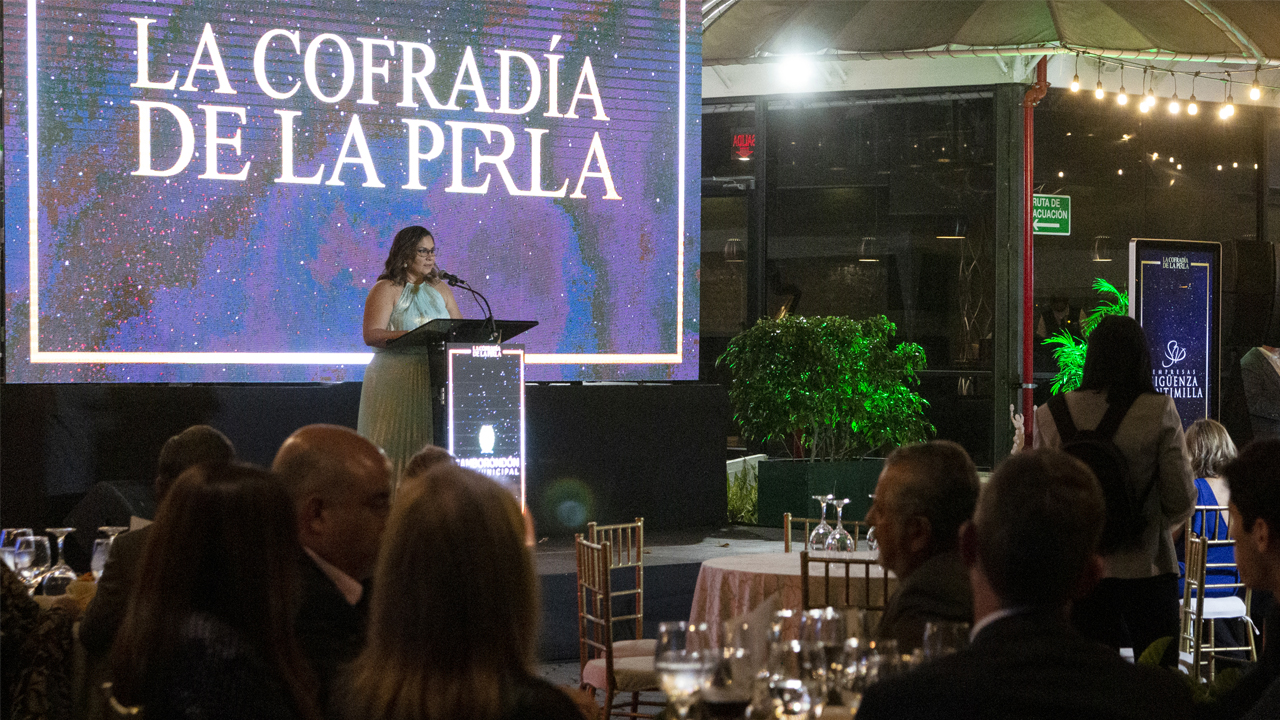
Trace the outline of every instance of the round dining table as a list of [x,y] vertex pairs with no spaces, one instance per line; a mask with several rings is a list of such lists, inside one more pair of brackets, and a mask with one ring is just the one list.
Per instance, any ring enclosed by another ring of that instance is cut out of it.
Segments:
[[[753,553],[712,558],[702,563],[695,589],[690,616],[690,623],[706,623],[713,639],[718,640],[721,624],[725,621],[745,615],[777,592],[779,599],[778,608],[800,609],[802,605],[800,552],[785,553]],[[869,570],[871,584],[870,595],[873,599],[883,597],[886,573],[875,561],[878,553],[874,551],[861,551],[842,555],[873,562]],[[816,561],[824,554],[814,554],[811,566],[810,584],[811,598],[824,598],[822,568]],[[862,571],[854,571],[854,606],[860,607],[864,595]],[[888,573],[889,594],[896,588],[896,577]]]

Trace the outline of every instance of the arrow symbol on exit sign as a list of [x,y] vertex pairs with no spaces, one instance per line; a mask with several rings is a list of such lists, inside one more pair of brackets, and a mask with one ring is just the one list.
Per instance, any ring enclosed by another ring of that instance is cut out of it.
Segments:
[[1039,219],[1033,220],[1033,227],[1035,230],[1039,230],[1043,228],[1051,228],[1058,227],[1058,222],[1043,222]]

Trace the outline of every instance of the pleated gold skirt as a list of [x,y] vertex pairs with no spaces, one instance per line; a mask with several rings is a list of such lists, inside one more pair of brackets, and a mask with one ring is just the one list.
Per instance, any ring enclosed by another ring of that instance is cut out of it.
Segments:
[[393,484],[398,485],[404,467],[410,458],[425,446],[433,443],[433,428],[430,369],[426,352],[398,352],[383,350],[377,352],[365,371],[360,400],[357,429],[358,433],[383,449],[393,464]]

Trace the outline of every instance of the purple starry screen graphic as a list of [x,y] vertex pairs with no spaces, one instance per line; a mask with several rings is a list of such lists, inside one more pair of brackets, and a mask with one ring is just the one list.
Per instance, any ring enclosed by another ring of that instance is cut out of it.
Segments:
[[[436,235],[439,265],[486,294],[499,318],[540,322],[518,340],[527,348],[528,380],[663,380],[697,378],[700,41],[699,4],[690,0],[570,2],[237,2],[4,0],[6,382],[288,382],[360,380],[370,351],[361,341],[362,308],[398,229],[418,223]],[[464,317],[484,316],[465,292],[455,291]]]
[[1146,334],[1153,368],[1153,380],[1157,390],[1173,398],[1184,427],[1201,418],[1216,418],[1218,414],[1218,391],[1217,382],[1219,351],[1218,309],[1217,305],[1220,247],[1215,243],[1139,239],[1135,241],[1132,266],[1135,307],[1134,312]]

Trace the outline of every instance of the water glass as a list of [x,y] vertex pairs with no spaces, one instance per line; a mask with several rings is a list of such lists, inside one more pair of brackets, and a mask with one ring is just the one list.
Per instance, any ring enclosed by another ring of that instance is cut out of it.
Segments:
[[44,574],[52,564],[52,559],[48,536],[32,536],[19,538],[14,551],[15,567],[29,590],[33,590],[43,578]]
[[655,655],[655,668],[659,677],[660,687],[676,710],[679,718],[686,718],[690,708],[698,698],[700,691],[709,684],[718,664],[718,658],[710,641],[710,637],[705,624],[694,625],[682,621],[660,623],[658,629],[658,640]]
[[29,537],[33,534],[31,528],[7,528],[0,532],[0,557],[8,566],[12,570],[17,571],[13,558],[13,552],[18,540],[22,537]]
[[950,621],[936,621],[926,623],[922,645],[924,661],[932,661],[960,651],[967,646],[970,627],[969,623]]
[[95,582],[99,581],[105,567],[111,548],[113,544],[113,540],[108,538],[95,539],[91,559],[91,568]]

